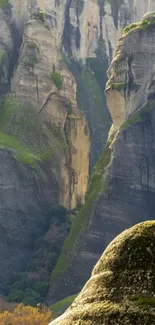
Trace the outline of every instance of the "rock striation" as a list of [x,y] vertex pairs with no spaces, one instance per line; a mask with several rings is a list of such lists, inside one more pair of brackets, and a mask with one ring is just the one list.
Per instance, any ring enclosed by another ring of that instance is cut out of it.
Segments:
[[[12,273],[15,274],[24,268],[27,263],[35,238],[41,234],[48,212],[47,206],[60,204],[71,210],[85,203],[89,174],[89,155],[91,138],[91,168],[104,148],[111,122],[106,109],[103,92],[104,85],[106,81],[105,72],[107,66],[113,56],[115,45],[121,29],[127,23],[133,21],[146,11],[155,9],[155,1],[149,2],[152,7],[148,8],[148,1],[142,1],[140,6],[138,1],[134,1],[130,4],[126,0],[118,1],[117,6],[109,0],[105,1],[86,0],[74,1],[67,0],[59,1],[40,0],[33,1],[5,0],[0,2],[0,21],[1,25],[0,34],[0,150],[3,162],[1,179],[2,197],[0,208],[2,218],[0,224],[0,228],[7,230],[2,232],[2,240],[6,245],[6,259],[2,250],[0,255],[2,262],[0,272],[3,276],[1,283],[6,289],[11,280],[11,275],[4,271],[11,268],[12,260]],[[93,256],[93,264],[101,251],[101,247]],[[11,220],[15,220],[15,232],[10,227]],[[24,196],[25,200],[23,207],[20,206]],[[6,218],[7,211],[10,211],[10,218]],[[18,237],[23,239],[19,246]],[[34,214],[34,223],[30,223]],[[10,237],[12,250],[9,251],[10,243]],[[8,171],[12,170],[12,178]],[[27,190],[21,191],[25,185]],[[31,242],[29,234],[32,230]],[[23,225],[27,225],[26,230]]]
[[[106,93],[108,105],[113,119],[114,126],[111,130],[107,147],[99,162],[95,166],[93,175],[89,186],[86,204],[79,214],[79,220],[81,224],[81,230],[75,240],[73,249],[69,251],[68,260],[68,264],[64,271],[59,274],[51,286],[51,297],[57,298],[57,291],[72,294],[79,292],[82,286],[89,276],[91,269],[101,255],[102,251],[115,236],[126,228],[145,220],[150,220],[154,219],[155,183],[154,161],[155,153],[154,146],[155,136],[154,132],[155,118],[154,57],[154,37],[155,33],[154,12],[146,16],[138,23],[130,26],[124,30],[124,34],[119,41],[115,56],[109,69],[109,79],[107,85]],[[86,222],[82,223],[82,216],[86,218]]]
[[[123,122],[139,107],[147,103],[149,89],[151,91],[151,84],[146,93],[142,95],[142,90],[144,93],[144,88],[146,83],[150,82],[150,78],[154,69],[153,57],[155,56],[154,39],[155,11],[144,16],[141,22],[137,23],[125,28],[117,46],[114,59],[112,62],[108,71],[108,75],[109,79],[106,88],[106,93],[107,103],[113,122],[113,128],[117,131]],[[150,42],[147,41],[149,37]]]
[[117,324],[122,325],[127,324],[131,325],[148,324],[155,324],[155,312],[154,308],[155,304],[154,275],[154,267],[155,259],[154,255],[155,241],[155,221],[146,221],[126,230],[113,240],[103,254],[93,271],[91,277],[71,306],[61,317],[49,324],[54,325],[88,325]]
[[2,248],[0,252],[2,263],[0,269],[0,292],[4,293],[8,292],[8,286],[18,274],[24,270],[32,253],[34,242],[38,237],[42,236],[49,217],[49,206],[62,205],[68,209],[74,209],[77,204],[84,204],[89,174],[89,150],[90,146],[88,125],[84,115],[78,108],[76,96],[76,83],[74,77],[63,61],[60,46],[52,32],[52,27],[46,18],[46,12],[41,11],[34,2],[23,1],[18,7],[18,1],[4,2],[0,7],[1,34],[0,43],[0,139],[1,165],[1,188],[0,221]]

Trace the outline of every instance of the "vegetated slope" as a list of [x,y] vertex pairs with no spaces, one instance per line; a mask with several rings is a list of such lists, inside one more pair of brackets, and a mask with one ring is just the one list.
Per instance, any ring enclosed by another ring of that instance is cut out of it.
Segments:
[[[69,229],[70,222],[66,210],[61,214],[52,207],[61,203],[68,209],[73,209],[77,205],[84,204],[88,181],[89,161],[89,129],[84,115],[79,108],[87,113],[91,134],[91,168],[105,145],[110,122],[104,102],[103,87],[105,82],[104,73],[114,50],[117,32],[125,22],[134,20],[135,6],[139,9],[137,4],[132,6],[131,13],[127,5],[127,16],[121,1],[116,7],[113,2],[98,3],[94,1],[82,1],[74,3],[70,1],[27,1],[5,0],[0,2],[0,20],[1,24],[0,35],[0,114],[1,176],[1,220],[0,225],[2,234],[1,267],[0,271],[1,279],[0,283],[1,293],[7,293],[13,281],[10,300],[14,296],[19,300],[28,298],[34,295],[34,300],[41,299],[36,294],[45,294],[48,286],[49,275],[59,255],[63,241]],[[32,270],[33,263],[35,265],[29,281],[23,272],[26,266]],[[50,256],[50,264],[47,263],[50,249],[57,256]],[[75,73],[75,79],[69,69],[76,70],[77,66],[81,70]],[[64,62],[64,54],[69,57],[69,65]],[[92,207],[91,199],[89,209],[86,208],[88,217]],[[76,97],[76,81],[78,88],[78,107]],[[33,276],[38,283],[31,286]],[[48,255],[39,261],[38,255]],[[20,273],[20,283],[15,282]],[[98,66],[102,67],[103,74],[98,70]],[[55,233],[60,241],[53,239]],[[34,243],[35,239],[39,239],[39,245]],[[67,30],[72,32],[68,38]],[[110,16],[108,7],[112,9]],[[105,107],[104,115],[101,107]],[[56,218],[61,219],[57,224]],[[48,230],[52,231],[47,237]],[[74,231],[71,239],[74,240]],[[35,278],[38,272],[40,277]],[[43,239],[42,249],[40,243]],[[81,218],[83,223],[83,214]]]
[[113,121],[113,125],[110,132],[108,145],[106,150],[94,169],[94,173],[88,189],[88,193],[86,203],[80,211],[76,222],[74,223],[70,233],[64,244],[61,255],[51,277],[51,294],[50,298],[57,299],[57,291],[67,295],[76,293],[81,289],[89,274],[92,267],[100,256],[101,252],[116,235],[124,229],[138,222],[149,219],[154,219],[155,198],[154,161],[155,157],[154,144],[155,105],[154,86],[154,59],[155,55],[154,40],[155,35],[154,12],[151,16],[144,18],[148,20],[147,25],[132,30],[127,34],[121,37],[116,50],[116,54],[109,70],[109,79],[106,90],[107,102]]
[[7,294],[11,291],[8,297],[9,301],[22,301],[27,304],[34,304],[43,300],[47,292],[50,273],[60,253],[63,242],[68,233],[70,226],[69,214],[66,209],[58,206],[63,205],[68,209],[73,209],[78,204],[84,203],[88,180],[89,166],[89,131],[84,114],[79,111],[76,100],[76,84],[74,78],[62,60],[60,51],[55,38],[52,34],[51,26],[46,17],[46,12],[42,11],[33,3],[30,9],[25,2],[21,3],[17,9],[17,2],[11,2],[5,1],[0,7],[1,34],[0,47],[0,153],[1,157],[0,214],[0,229],[1,233],[0,254],[1,259],[0,274],[0,294]]
[[155,222],[148,221],[137,225],[125,231],[115,238],[105,251],[101,258],[95,267],[89,280],[70,308],[60,317],[49,324],[54,325],[75,325],[79,324],[86,325],[101,325],[107,322],[108,324],[113,325],[117,323],[121,325],[127,324],[131,325],[148,324],[155,324],[155,312],[154,308],[155,304],[154,291],[154,266],[155,258],[153,253],[155,245]]

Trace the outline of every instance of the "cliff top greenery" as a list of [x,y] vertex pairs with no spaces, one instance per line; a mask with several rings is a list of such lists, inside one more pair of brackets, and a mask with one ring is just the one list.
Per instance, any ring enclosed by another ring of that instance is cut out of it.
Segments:
[[125,27],[122,32],[123,35],[125,35],[134,30],[145,30],[153,26],[154,24],[155,26],[155,13],[153,13],[152,16],[149,16],[145,18],[145,17],[144,15],[144,19],[143,19],[139,22],[130,24],[130,25]]
[[8,4],[9,0],[0,0],[0,7],[1,9],[5,8]]

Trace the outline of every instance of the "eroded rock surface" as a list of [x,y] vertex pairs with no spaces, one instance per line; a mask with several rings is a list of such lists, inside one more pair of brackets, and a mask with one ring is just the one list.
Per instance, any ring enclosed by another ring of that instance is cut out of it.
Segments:
[[[121,39],[114,60],[111,65],[109,71],[109,75],[119,79],[124,78],[123,91],[118,82],[119,88],[113,87],[112,78],[108,82],[107,96],[109,105],[112,110],[112,116],[115,128],[115,133],[113,128],[110,133],[107,148],[94,170],[94,174],[90,183],[86,204],[80,212],[79,218],[81,223],[81,214],[87,218],[87,224],[82,224],[80,235],[76,237],[73,249],[69,251],[68,260],[68,264],[64,272],[60,273],[52,284],[51,288],[52,295],[57,298],[57,291],[73,294],[79,291],[89,275],[90,270],[101,255],[102,251],[113,238],[127,227],[129,227],[141,221],[154,219],[155,199],[155,172],[154,168],[155,150],[154,144],[155,140],[155,135],[154,131],[155,119],[154,57],[155,57],[153,44],[155,32],[154,13],[151,13],[151,22],[146,19],[145,26],[133,26]],[[128,66],[130,56],[133,56],[131,67],[133,74],[133,79],[139,86],[132,89],[128,98],[125,91],[129,86],[129,74]],[[119,65],[121,72],[121,76],[117,75]],[[119,121],[115,117],[115,113],[118,113]],[[78,254],[78,261],[75,255]],[[151,48],[148,44],[152,44]]]
[[[155,12],[145,15],[141,21],[134,26],[124,29],[123,34],[118,43],[114,59],[111,64],[108,73],[109,79],[106,88],[106,93],[107,103],[113,122],[114,129],[117,130],[124,121],[139,107],[147,102],[148,94],[142,94],[146,83],[149,83],[150,78],[154,69],[154,63],[155,49],[154,45],[155,31],[154,24],[155,26]],[[150,93],[151,91],[151,84],[150,86]]]
[[155,222],[148,221],[137,225],[125,231],[114,240],[106,249],[93,271],[90,279],[86,284],[81,292],[67,311],[62,316],[51,323],[51,325],[101,325],[106,324],[113,325],[117,324],[122,325],[135,325],[144,324],[146,325],[155,324],[155,312],[154,308],[155,302],[155,297],[154,280],[155,282],[154,270],[155,256],[154,258],[155,238]]

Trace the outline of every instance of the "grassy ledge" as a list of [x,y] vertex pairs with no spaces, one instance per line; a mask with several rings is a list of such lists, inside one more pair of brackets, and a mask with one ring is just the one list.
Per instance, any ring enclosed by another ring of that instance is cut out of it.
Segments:
[[106,168],[110,162],[111,153],[110,146],[110,142],[109,142],[103,154],[98,161],[95,166],[93,174],[91,178],[86,199],[86,203],[81,207],[77,216],[74,220],[69,234],[65,241],[63,246],[62,249],[61,254],[53,271],[51,275],[51,281],[54,281],[57,276],[63,273],[66,268],[68,264],[69,254],[70,250],[74,247],[75,243],[76,240],[80,232],[81,231],[85,229],[88,223],[93,210],[95,201],[99,196],[100,194],[105,193],[107,192],[108,186],[107,182],[105,179],[103,182],[103,178],[105,171]]
[[11,149],[16,150],[18,154],[17,159],[22,163],[27,163],[32,164],[36,161],[46,161],[54,157],[54,148],[57,147],[60,154],[64,148],[65,144],[60,128],[50,122],[44,121],[35,111],[32,107],[25,107],[21,102],[14,99],[8,96],[6,96],[0,106],[0,129],[2,142],[2,146]]
[[0,132],[0,146],[1,150],[3,148],[11,149],[13,151],[13,155],[16,160],[23,164],[29,164],[34,167],[36,166],[36,162],[39,161],[41,161],[40,157],[35,155],[29,151],[25,149],[25,147],[20,144],[17,140],[10,136]]
[[153,26],[154,24],[155,26],[155,13],[153,16],[146,19],[143,19],[139,22],[130,24],[130,25],[125,27],[122,32],[123,35],[126,35],[130,33],[131,31],[139,29],[140,30],[145,30]]
[[130,126],[137,123],[141,123],[145,121],[148,117],[151,112],[155,109],[155,103],[154,101],[150,101],[149,103],[140,110],[134,114],[129,117],[120,127],[120,130],[125,130]]
[[64,299],[57,302],[50,307],[50,308],[54,314],[55,317],[57,317],[67,309],[72,303],[77,296],[77,294],[73,295],[72,295],[65,298]]

